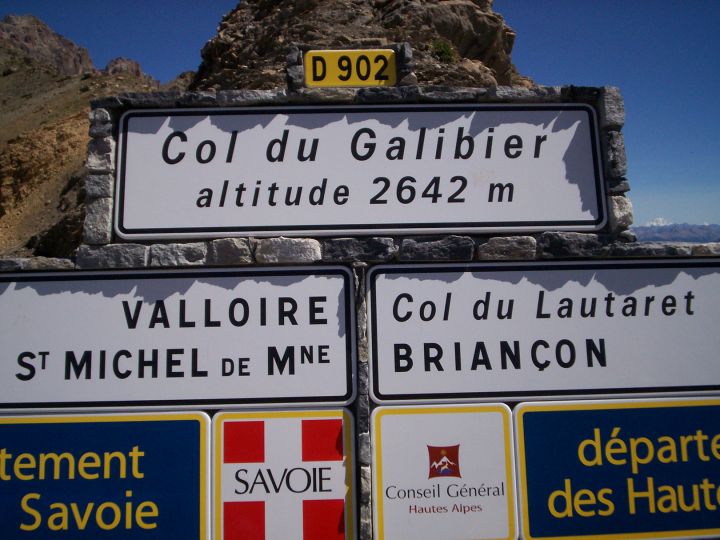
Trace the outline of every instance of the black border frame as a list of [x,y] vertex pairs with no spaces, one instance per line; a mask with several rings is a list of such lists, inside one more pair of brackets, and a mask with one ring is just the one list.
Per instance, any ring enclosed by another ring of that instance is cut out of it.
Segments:
[[241,405],[254,406],[327,406],[348,407],[357,396],[356,371],[357,348],[354,291],[354,281],[351,270],[343,266],[321,266],[316,268],[312,267],[270,267],[199,269],[116,270],[71,272],[48,272],[0,274],[0,283],[87,281],[112,281],[136,278],[149,279],[205,277],[244,277],[276,275],[287,276],[306,275],[304,276],[337,275],[342,276],[345,308],[345,393],[339,396],[242,398],[190,399],[118,401],[82,401],[5,403],[0,395],[0,410],[30,409],[146,407],[197,407],[210,408]]
[[375,284],[378,274],[408,274],[457,272],[472,272],[477,273],[502,271],[513,272],[547,270],[591,270],[595,268],[609,269],[646,268],[717,268],[720,272],[720,257],[704,259],[651,259],[576,261],[549,262],[479,263],[431,265],[427,264],[416,264],[404,266],[390,265],[380,265],[370,269],[366,284],[366,300],[369,304],[368,324],[371,331],[369,336],[370,390],[371,400],[380,405],[396,404],[427,403],[446,401],[454,403],[479,399],[486,401],[519,401],[531,399],[562,399],[572,396],[583,396],[599,399],[603,396],[620,397],[652,397],[652,394],[691,395],[698,392],[720,392],[720,383],[711,385],[693,386],[651,387],[627,387],[607,389],[590,389],[517,391],[416,393],[385,395],[380,391],[378,372],[377,305]]
[[[116,153],[116,181],[115,194],[116,206],[113,217],[114,229],[119,236],[126,239],[207,238],[224,234],[239,236],[256,234],[265,236],[276,234],[283,235],[316,234],[325,236],[335,234],[372,234],[376,231],[391,231],[395,234],[425,232],[422,234],[454,233],[515,232],[534,232],[553,229],[590,231],[600,231],[607,222],[607,205],[603,169],[600,157],[600,140],[595,110],[591,105],[579,103],[547,104],[487,104],[466,103],[462,104],[385,105],[320,106],[252,107],[228,108],[129,110],[120,118],[119,143]],[[595,184],[595,192],[598,217],[593,220],[520,221],[509,222],[407,223],[356,224],[273,226],[191,227],[143,228],[131,229],[124,226],[125,194],[125,174],[127,155],[128,120],[135,117],[145,117],[256,115],[350,113],[481,111],[532,111],[537,110],[584,111],[588,118]]]

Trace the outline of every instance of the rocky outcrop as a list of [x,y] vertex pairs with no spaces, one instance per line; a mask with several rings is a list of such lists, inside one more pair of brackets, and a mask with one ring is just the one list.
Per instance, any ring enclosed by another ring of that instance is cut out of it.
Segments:
[[191,86],[195,90],[244,88],[265,89],[285,86],[286,51],[290,44],[305,44],[321,48],[344,47],[379,47],[389,43],[410,42],[412,49],[418,84],[479,87],[499,85],[531,86],[532,82],[518,74],[510,59],[515,35],[499,14],[492,12],[492,0],[379,0],[358,2],[354,0],[279,0],[248,0],[226,15],[220,24],[217,36],[208,42],[202,52],[203,61]]
[[0,46],[13,49],[26,56],[43,63],[52,66],[61,74],[69,76],[78,75],[95,69],[87,49],[79,46],[55,32],[40,20],[31,15],[8,15],[0,23]]
[[157,82],[142,73],[136,62],[124,60],[111,63],[111,73],[95,70],[85,50],[56,34],[34,16],[7,16],[0,25],[0,117],[2,124],[0,131],[0,255],[43,255],[53,257],[71,257],[81,241],[85,211],[85,199],[82,179],[87,151],[89,101],[94,98],[130,91],[152,91],[157,89]]

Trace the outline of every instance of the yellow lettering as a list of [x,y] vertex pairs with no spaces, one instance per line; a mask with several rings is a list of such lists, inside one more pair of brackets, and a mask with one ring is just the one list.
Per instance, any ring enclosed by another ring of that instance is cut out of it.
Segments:
[[20,529],[24,531],[34,531],[39,527],[42,521],[40,513],[28,505],[29,500],[39,500],[41,497],[39,493],[27,493],[21,500],[21,507],[22,511],[30,515],[34,520],[31,524],[20,523]]
[[159,514],[159,510],[156,504],[151,501],[144,501],[136,508],[135,517],[136,522],[142,529],[153,529],[157,527],[157,523],[153,522],[147,523],[145,518],[156,518]]
[[23,453],[18,455],[14,462],[13,466],[14,474],[18,479],[26,481],[34,479],[34,474],[26,474],[22,472],[25,469],[36,469],[36,461],[33,455],[28,453]]
[[80,456],[77,467],[79,476],[84,479],[93,480],[99,478],[99,473],[95,472],[90,472],[89,469],[95,469],[100,467],[101,461],[99,455],[94,452],[86,452]]

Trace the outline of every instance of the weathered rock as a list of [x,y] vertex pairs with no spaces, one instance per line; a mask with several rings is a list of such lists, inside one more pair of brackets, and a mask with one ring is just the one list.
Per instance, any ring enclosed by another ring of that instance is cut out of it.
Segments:
[[[303,72],[297,64],[298,44],[304,44],[313,48],[382,47],[395,43],[409,42],[410,47],[399,50],[401,84],[446,85],[470,87],[517,84],[530,86],[530,81],[518,75],[510,59],[515,35],[500,16],[492,11],[490,2],[474,0],[426,1],[397,0],[392,2],[361,2],[350,0],[329,0],[301,3],[290,0],[272,2],[250,0],[241,3],[221,21],[217,35],[206,44],[202,52],[203,61],[192,84],[191,89],[279,88],[288,83],[292,90],[302,85]],[[402,66],[412,64],[412,72]]]
[[0,23],[0,39],[5,47],[11,47],[32,58],[55,68],[59,73],[69,76],[78,75],[95,69],[87,49],[80,47],[52,30],[42,21],[31,15],[8,15]]
[[64,258],[49,258],[40,256],[38,257],[34,257],[27,259],[27,262],[24,266],[23,270],[43,270],[47,271],[68,270],[72,270],[75,268],[75,264],[72,260]]
[[320,261],[322,257],[320,242],[314,239],[302,238],[290,238],[281,237],[277,238],[260,239],[255,241],[255,257],[258,264],[281,264],[285,263],[306,264]]
[[512,237],[492,237],[485,243],[478,246],[477,258],[480,260],[527,260],[536,259],[537,243],[534,237],[530,236],[514,236]]
[[617,87],[603,87],[601,94],[601,98],[599,110],[600,122],[600,128],[607,129],[618,130],[624,126],[625,118],[624,103],[620,91]]
[[613,232],[617,232],[629,228],[633,222],[633,210],[632,205],[629,199],[623,196],[611,196],[608,220],[609,229]]
[[135,268],[147,266],[149,246],[134,244],[109,244],[111,245],[99,246],[81,245],[77,252],[76,259],[76,264],[79,269],[112,268]]
[[86,196],[87,200],[92,200],[100,198],[107,198],[113,196],[114,184],[114,177],[109,174],[100,174],[98,175],[89,175],[85,176],[84,180]]
[[570,232],[544,232],[537,239],[537,245],[539,257],[548,259],[561,258],[596,257],[601,251],[603,243],[597,234],[589,234]]
[[601,255],[605,257],[686,257],[692,254],[692,245],[674,244],[644,243],[613,243],[605,248]]
[[112,239],[112,212],[113,206],[111,198],[99,198],[88,202],[85,209],[86,211],[83,234],[83,241],[87,244],[95,245],[104,244],[109,244]]
[[206,243],[202,242],[196,242],[192,243],[183,243],[155,244],[149,247],[149,265],[156,267],[197,266],[205,264],[208,248]]
[[228,266],[253,264],[254,259],[249,240],[244,238],[225,238],[211,241],[208,246],[206,263],[212,265],[226,265]]
[[13,272],[22,270],[26,266],[28,259],[26,258],[0,258],[0,272]]
[[372,238],[337,238],[322,241],[322,251],[323,255],[322,260],[325,262],[353,262],[357,261],[372,262],[386,262],[395,258],[397,254],[398,250],[392,238],[374,237]]
[[399,257],[402,261],[469,261],[473,259],[475,248],[475,244],[472,238],[468,237],[451,235],[440,239],[407,238],[402,241]]
[[716,242],[714,243],[710,243],[694,245],[692,246],[691,251],[693,256],[713,256],[720,255],[720,242]]
[[606,167],[605,171],[607,176],[611,178],[617,178],[624,177],[627,173],[628,168],[623,136],[621,132],[615,131],[610,131],[605,134],[604,139],[605,143],[604,145],[606,154],[605,159]]

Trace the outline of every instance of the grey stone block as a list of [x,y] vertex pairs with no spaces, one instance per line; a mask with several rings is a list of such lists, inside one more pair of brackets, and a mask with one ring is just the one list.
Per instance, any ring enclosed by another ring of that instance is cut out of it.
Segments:
[[478,246],[478,251],[477,258],[480,260],[531,260],[536,258],[537,243],[534,237],[530,236],[515,236],[511,237],[492,237],[485,243]]
[[228,90],[217,92],[217,104],[222,107],[262,105],[283,103],[287,102],[287,92],[284,90]]
[[281,237],[277,238],[272,238],[256,240],[255,247],[255,257],[258,264],[285,264],[289,263],[300,264],[313,263],[321,260],[322,258],[320,242],[314,239],[306,238],[290,238]]
[[109,244],[112,240],[112,218],[113,202],[111,198],[97,198],[99,199],[89,200],[86,205],[86,213],[83,232],[83,241],[87,244],[95,245],[104,244]]
[[469,261],[473,259],[475,248],[475,244],[472,238],[463,236],[452,235],[439,239],[404,239],[401,245],[399,258],[403,261]]
[[620,232],[618,236],[619,240],[626,242],[637,242],[637,238],[636,234],[629,230],[625,230],[625,231]]
[[106,173],[114,171],[115,163],[115,140],[111,137],[105,137],[101,138],[92,138],[88,144],[88,154],[86,167],[90,173]]
[[521,102],[554,102],[563,100],[563,91],[562,87],[550,86],[541,86],[529,88],[512,86],[497,86],[488,89],[487,97],[491,100]]
[[711,256],[720,255],[720,242],[716,242],[714,243],[709,243],[693,245],[691,249],[692,256]]
[[69,259],[59,258],[33,257],[27,259],[27,262],[24,266],[23,270],[50,270],[54,271],[59,270],[73,270],[75,267],[75,263]]
[[107,124],[91,125],[88,132],[89,136],[93,138],[102,138],[107,137],[112,135],[113,127],[111,123],[105,123]]
[[407,86],[385,87],[378,87],[362,88],[357,91],[356,102],[361,104],[365,103],[369,104],[376,103],[419,102],[421,96],[419,88],[416,86],[405,85]]
[[248,265],[253,263],[254,259],[249,240],[244,238],[225,238],[211,241],[208,246],[207,255],[207,264],[214,265],[227,265],[231,266],[238,265]]
[[371,262],[385,262],[391,260],[396,257],[398,250],[392,238],[383,237],[363,238],[337,238],[322,241],[322,251],[323,255],[322,260],[325,262],[354,262],[358,261]]
[[163,92],[141,93],[124,93],[118,96],[124,108],[172,108],[176,106],[177,102],[181,95],[180,91],[167,91]]
[[369,375],[369,365],[367,362],[357,363],[357,389],[356,412],[356,431],[359,433],[370,432],[370,426]]
[[357,438],[357,450],[358,460],[361,465],[371,465],[371,452],[370,435],[367,431],[363,433],[358,433]]
[[603,247],[603,243],[597,234],[588,234],[572,232],[544,232],[537,239],[538,256],[545,259],[564,258],[595,257],[599,255]]
[[611,196],[609,199],[610,205],[608,219],[608,226],[611,232],[617,232],[629,228],[633,222],[633,210],[632,205],[629,199],[623,196]]
[[480,100],[488,95],[488,89],[482,88],[464,88],[442,87],[428,87],[419,89],[422,102],[443,103],[460,103],[475,102]]
[[88,116],[89,122],[93,125],[104,124],[111,123],[112,117],[110,113],[107,109],[101,108],[93,108],[90,112]]
[[191,107],[210,106],[216,106],[217,104],[216,93],[212,91],[200,91],[196,92],[186,92],[177,97],[176,102],[176,106],[187,106]]
[[608,86],[601,89],[599,104],[600,128],[618,130],[624,125],[625,119],[624,103],[618,87],[610,87]]
[[12,272],[19,271],[23,269],[27,263],[28,259],[26,258],[0,258],[0,272]]
[[609,195],[616,195],[623,194],[631,190],[629,182],[625,179],[621,178],[609,181],[608,190]]
[[360,479],[360,499],[359,512],[360,514],[359,525],[360,540],[369,540],[373,538],[372,503],[372,476],[370,466],[361,466],[359,475]]
[[627,173],[628,168],[623,135],[621,132],[611,131],[604,134],[605,173],[610,179],[624,177]]
[[302,65],[291,65],[286,68],[286,79],[288,87],[292,90],[295,90],[301,88],[305,85],[304,68]]
[[149,265],[155,267],[196,266],[204,265],[208,250],[207,244],[203,242],[196,242],[194,243],[183,243],[157,244],[150,246],[149,255]]
[[114,177],[109,174],[90,174],[84,177],[84,181],[87,200],[92,200],[100,198],[108,198],[113,196],[114,186]]
[[603,249],[603,256],[608,257],[689,257],[692,253],[692,245],[688,244],[636,243],[614,243]]
[[76,264],[79,269],[110,268],[135,268],[147,266],[148,247],[144,245],[134,244],[109,244],[111,245],[99,246],[81,245],[76,254]]
[[308,88],[303,87],[295,89],[297,91],[288,94],[287,101],[289,103],[309,104],[322,103],[335,103],[348,104],[354,102],[357,94],[357,89],[353,88]]

